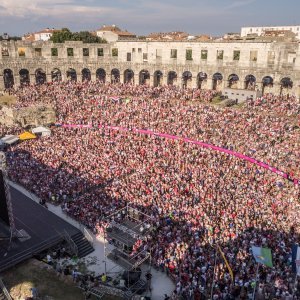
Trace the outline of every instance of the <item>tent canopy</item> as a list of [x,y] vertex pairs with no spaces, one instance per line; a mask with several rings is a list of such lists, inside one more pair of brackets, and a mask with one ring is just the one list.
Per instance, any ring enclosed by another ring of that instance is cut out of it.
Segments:
[[50,132],[51,132],[51,130],[45,127],[41,126],[38,127],[34,128],[33,127],[32,132],[35,133]]
[[19,140],[19,137],[15,135],[6,135],[5,137],[1,138],[1,141],[4,143],[8,145],[11,145]]
[[47,135],[51,135],[51,130],[45,127],[41,126],[37,127],[32,129],[32,133],[37,134]]
[[19,136],[20,140],[22,140],[35,139],[36,137],[37,136],[29,132],[25,132],[23,133]]

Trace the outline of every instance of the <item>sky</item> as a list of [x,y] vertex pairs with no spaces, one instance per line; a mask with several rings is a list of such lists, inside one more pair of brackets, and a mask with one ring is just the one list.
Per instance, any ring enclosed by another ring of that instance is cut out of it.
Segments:
[[153,32],[184,31],[194,35],[199,34],[206,34],[214,36],[220,36],[229,32],[240,32],[241,26],[251,26],[300,25],[300,0],[147,0],[28,0],[0,0],[0,34],[5,32],[11,35],[22,35],[29,32],[34,32],[46,28],[58,28],[66,27],[74,31],[99,29],[103,25],[110,25],[114,24],[125,30],[141,35],[146,35]]

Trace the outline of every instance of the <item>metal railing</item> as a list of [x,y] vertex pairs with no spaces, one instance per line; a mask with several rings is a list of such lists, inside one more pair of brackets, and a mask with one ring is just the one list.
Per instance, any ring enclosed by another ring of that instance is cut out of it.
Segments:
[[7,300],[13,300],[5,286],[1,278],[0,279],[0,292],[1,290]]
[[63,235],[64,238],[68,244],[70,248],[70,249],[74,255],[78,256],[78,248],[77,246],[70,236],[66,230],[64,230]]
[[85,227],[84,226],[82,231],[83,233],[85,238],[92,244],[92,245],[94,249],[94,238],[87,228]]

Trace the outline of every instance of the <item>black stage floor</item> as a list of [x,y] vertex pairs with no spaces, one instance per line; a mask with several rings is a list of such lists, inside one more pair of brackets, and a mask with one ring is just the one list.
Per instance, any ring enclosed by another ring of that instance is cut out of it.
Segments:
[[12,200],[13,212],[15,220],[16,229],[23,232],[25,231],[30,237],[29,239],[14,239],[9,249],[8,248],[8,242],[0,241],[0,272],[12,266],[17,262],[20,262],[31,257],[36,254],[53,246],[63,240],[62,234],[65,230],[71,237],[81,231],[73,226],[31,199],[12,187],[10,187]]

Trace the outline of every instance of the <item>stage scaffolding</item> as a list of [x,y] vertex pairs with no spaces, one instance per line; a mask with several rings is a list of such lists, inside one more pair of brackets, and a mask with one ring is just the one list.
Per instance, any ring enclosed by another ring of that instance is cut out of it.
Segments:
[[[113,278],[126,278],[125,282],[126,282],[124,289],[126,289],[128,294],[134,294],[143,287],[149,287],[147,282],[140,277],[142,273],[140,266],[146,261],[149,265],[149,269],[146,273],[150,273],[151,263],[151,249],[147,242],[150,237],[150,233],[152,229],[151,220],[150,216],[129,205],[117,211],[106,217],[106,222],[107,226],[104,232],[104,238],[105,274]],[[114,265],[108,269],[108,265],[107,260],[114,262]],[[124,271],[116,271],[116,267],[121,267]]]

